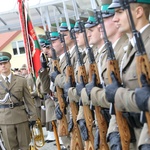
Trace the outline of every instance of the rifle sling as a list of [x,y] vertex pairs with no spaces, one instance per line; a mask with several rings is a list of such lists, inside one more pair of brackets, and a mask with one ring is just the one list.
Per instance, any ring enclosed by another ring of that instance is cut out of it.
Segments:
[[0,82],[1,87],[12,96],[17,100],[20,101],[15,95],[10,92],[10,90],[9,90],[4,86],[2,82]]

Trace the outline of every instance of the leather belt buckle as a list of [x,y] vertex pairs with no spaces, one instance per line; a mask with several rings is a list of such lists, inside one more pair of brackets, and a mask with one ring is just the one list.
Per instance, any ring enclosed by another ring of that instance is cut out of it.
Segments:
[[14,103],[10,103],[9,106],[9,108],[13,109],[14,107]]

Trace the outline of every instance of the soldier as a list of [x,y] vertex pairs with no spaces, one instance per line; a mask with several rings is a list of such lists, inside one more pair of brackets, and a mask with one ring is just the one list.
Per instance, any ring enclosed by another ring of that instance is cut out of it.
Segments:
[[[56,120],[55,114],[54,112],[55,108],[55,104],[52,96],[52,92],[50,88],[50,83],[51,83],[49,75],[52,69],[52,64],[51,60],[52,56],[50,48],[50,42],[47,40],[45,35],[39,35],[39,41],[42,49],[41,58],[41,64],[42,68],[40,70],[38,74],[39,80],[40,78],[41,88],[41,92],[44,97],[44,104],[42,108],[42,109],[46,111],[46,127],[48,135],[47,136],[45,141],[48,142],[54,141],[54,137],[53,137],[51,132],[52,130],[52,126],[51,121]],[[44,59],[43,57],[44,55]]]
[[[78,46],[81,58],[82,59],[84,59],[86,55],[85,54],[85,49],[86,51],[84,37],[83,33],[80,32],[79,26],[79,22],[78,21],[75,23],[74,30],[76,38],[77,46]],[[76,102],[78,105],[79,103],[79,101],[80,95],[77,95],[77,92],[76,87],[70,87],[68,91],[68,93],[69,103]],[[71,132],[72,134],[76,134],[72,132],[72,131],[74,124],[73,120],[77,121],[77,117],[78,118],[79,115],[79,117],[82,123],[83,118],[84,119],[83,115],[82,106],[80,106],[80,109],[78,116],[71,116],[73,112],[72,112],[74,108],[71,108],[70,114],[71,113],[70,117],[69,128],[69,132]],[[78,82],[78,73],[79,69],[78,71],[79,60],[78,60],[75,71],[75,74],[74,74],[76,82]],[[80,17],[80,21],[86,22],[87,20],[87,18],[85,17]],[[85,132],[81,129],[80,130],[81,134],[83,138],[84,141],[83,132]],[[78,141],[75,141],[76,139],[71,139],[74,140],[73,142],[74,143]],[[74,136],[75,135],[70,136],[73,138]],[[82,126],[79,127],[82,128],[84,126],[80,127]],[[79,138],[81,137],[77,137],[75,138]],[[80,117],[81,115],[83,117]],[[84,123],[86,122],[84,121],[83,121]],[[73,145],[74,144],[70,145],[73,146]],[[82,143],[81,144],[83,147]],[[84,125],[83,123],[82,125]],[[78,136],[80,136],[79,134]],[[80,142],[82,142],[81,140]],[[84,60],[83,61],[84,63]],[[74,117],[76,118],[73,118]]]
[[[90,95],[92,101],[92,105],[96,106],[100,106],[102,107],[102,111],[107,122],[108,125],[110,117],[108,113],[109,103],[104,101],[103,100],[103,91],[104,93],[103,89],[108,83],[107,72],[106,74],[107,67],[106,63],[107,55],[107,51],[105,45],[105,43],[102,47],[101,45],[101,53],[99,56],[97,66],[98,64],[99,74],[100,78],[103,88],[98,87],[94,87],[90,89],[88,95]],[[124,35],[123,37],[117,30],[116,26],[112,21],[113,16],[114,14],[114,10],[108,10],[108,7],[111,2],[110,0],[102,0],[101,3],[102,4],[101,9],[102,15],[104,19],[104,23],[106,30],[106,31],[108,38],[112,43],[113,48],[114,48],[117,59],[122,57],[123,53],[123,51],[119,51],[120,47],[122,47],[122,42],[123,42],[128,38]],[[117,138],[119,141],[118,130],[115,117],[116,116],[112,116],[111,122],[108,135],[112,132],[114,132],[113,136]],[[105,39],[102,26],[100,25],[98,25],[98,29],[101,31],[100,35],[102,39]],[[110,148],[113,149],[113,145],[114,147],[116,143],[110,137],[111,141],[109,139],[109,135],[108,137],[108,142],[109,140],[111,144]],[[86,91],[83,91],[82,89],[82,94],[86,95]],[[120,142],[119,145],[117,146],[120,146]],[[92,82],[94,83],[93,80]],[[91,93],[90,91],[91,89]],[[112,125],[113,123],[113,127]],[[101,128],[100,130],[102,130]],[[95,138],[97,138],[96,136]]]
[[[34,78],[32,74],[33,73],[28,73],[28,69],[26,64],[23,64],[21,68],[20,67],[21,73],[21,75],[27,79],[27,84],[32,98],[36,107],[37,115],[39,119],[40,117],[40,119],[42,122],[43,126],[45,122],[45,115],[41,117],[41,111],[43,113],[41,109],[41,105],[42,105],[41,101],[42,99],[42,95],[40,95],[39,90],[40,80],[39,82],[39,78],[38,76],[35,83]],[[41,120],[41,118],[43,119]]]
[[[140,122],[139,114],[141,110],[143,111],[147,111],[148,101],[148,97],[146,98],[147,95],[142,92],[147,91],[147,88],[144,87],[147,84],[145,80],[144,76],[141,76],[141,82],[143,85],[142,89],[141,87],[140,89],[139,86],[137,78],[136,65],[135,57],[136,52],[134,40],[129,21],[128,22],[129,19],[127,13],[127,9],[123,10],[119,2],[119,0],[113,0],[113,1],[109,8],[115,8],[115,15],[113,19],[113,20],[117,25],[119,31],[128,34],[129,40],[128,48],[125,53],[124,57],[123,57],[120,70],[123,84],[123,87],[117,86],[114,82],[117,82],[115,78],[113,83],[106,88],[106,97],[109,102],[115,102],[115,104],[116,108],[120,111],[127,112],[128,116],[129,122],[132,126],[135,132],[136,138],[134,149],[147,150],[150,148],[150,137],[148,133],[148,130],[147,125],[145,122],[144,125],[142,129],[142,124]],[[149,21],[150,1],[140,0],[130,0],[130,7],[134,21],[135,26],[136,30],[140,32],[144,43],[148,58],[150,59],[150,55],[149,48],[150,44],[149,40],[150,28]],[[149,89],[148,92],[149,94]],[[111,100],[110,98],[111,95]]]
[[26,78],[28,75],[27,65],[25,64],[23,64],[20,69],[21,73],[22,76]]
[[[0,80],[1,80],[0,85],[0,112],[1,110],[0,128],[1,128],[4,141],[4,144],[7,150],[12,150],[12,149],[16,150],[20,149],[25,150],[29,149],[30,137],[29,122],[30,120],[30,125],[34,125],[37,118],[36,113],[36,109],[31,98],[28,88],[26,79],[20,76],[12,74],[11,71],[11,65],[10,61],[11,57],[11,54],[7,52],[1,52],[0,55],[0,73],[1,71]],[[25,110],[25,105],[27,106],[27,110]]]
[[[64,52],[63,55],[60,56],[60,66],[61,74],[56,68],[51,74],[51,81],[53,81],[55,85],[63,89],[64,87],[64,97],[66,100],[68,93],[68,88],[70,87],[65,88],[65,84],[67,85],[69,83],[64,83],[66,82],[66,70],[67,64],[65,54]],[[66,44],[67,52],[69,52],[71,62],[71,66],[72,65],[74,69],[77,61],[75,50],[74,42],[71,38],[70,36],[70,32],[67,25],[66,20],[65,18],[61,18],[60,31],[62,35],[66,35],[64,37],[65,43],[63,43],[63,45]],[[62,140],[67,149],[69,149],[70,145],[70,136],[62,137]],[[56,116],[60,114],[62,114],[60,109],[58,104],[56,107]],[[70,20],[70,25],[72,29],[74,26],[74,21],[72,19],[68,19]],[[67,119],[69,122],[69,108],[67,108],[67,115],[66,115],[68,119]],[[65,46],[64,47],[65,49]]]

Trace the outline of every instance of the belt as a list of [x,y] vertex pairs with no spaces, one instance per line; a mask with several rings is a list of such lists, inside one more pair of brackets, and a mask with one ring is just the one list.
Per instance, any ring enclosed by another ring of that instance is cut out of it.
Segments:
[[16,103],[4,104],[0,105],[0,108],[11,108],[12,110],[12,108],[24,105],[24,102],[22,101],[18,103]]

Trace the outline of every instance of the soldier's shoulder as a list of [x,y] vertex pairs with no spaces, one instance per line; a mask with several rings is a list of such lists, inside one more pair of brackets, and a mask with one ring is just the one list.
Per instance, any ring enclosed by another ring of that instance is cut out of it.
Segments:
[[21,79],[25,79],[25,77],[21,75],[17,74],[14,74],[14,76]]

